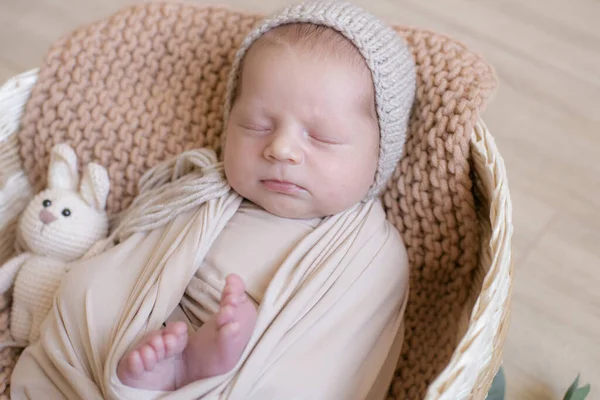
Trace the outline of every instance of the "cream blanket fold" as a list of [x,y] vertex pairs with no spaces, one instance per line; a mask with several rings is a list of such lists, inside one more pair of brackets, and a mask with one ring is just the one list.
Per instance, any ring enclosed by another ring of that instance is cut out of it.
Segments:
[[279,399],[381,399],[385,396],[400,350],[402,320],[408,292],[408,266],[406,253],[396,229],[387,221],[381,204],[376,200],[361,203],[342,213],[324,219],[287,257],[269,283],[259,308],[255,330],[237,366],[229,373],[192,383],[174,392],[140,390],[124,386],[116,376],[117,365],[122,356],[148,332],[159,328],[177,306],[211,245],[244,200],[225,185],[219,168],[202,170],[206,164],[190,168],[177,161],[170,166],[181,171],[169,175],[166,170],[151,186],[158,188],[171,178],[184,195],[169,197],[167,189],[155,202],[138,208],[148,214],[162,216],[159,222],[144,224],[140,222],[117,245],[73,265],[58,293],[52,310],[44,324],[40,341],[25,350],[12,374],[12,399],[249,399],[256,400]]

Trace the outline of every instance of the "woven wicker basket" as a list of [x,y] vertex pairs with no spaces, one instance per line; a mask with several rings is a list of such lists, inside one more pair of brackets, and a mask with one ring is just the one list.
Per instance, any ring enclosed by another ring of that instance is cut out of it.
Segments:
[[[426,399],[484,399],[501,362],[501,354],[508,324],[512,284],[512,208],[503,161],[493,139],[483,122],[479,121],[472,133],[471,147],[475,180],[474,185],[482,236],[480,260],[470,299],[463,313],[463,322],[460,331],[462,336],[448,365],[429,387]],[[34,192],[21,168],[14,168],[19,159],[16,133],[25,103],[37,78],[37,70],[32,70],[8,80],[0,90],[0,152],[13,154],[11,165],[0,165],[0,265],[13,255],[14,232],[18,216]],[[5,347],[0,358],[0,394],[4,391],[10,379],[11,364],[17,356]],[[6,340],[9,317],[8,299],[0,299],[0,340]]]

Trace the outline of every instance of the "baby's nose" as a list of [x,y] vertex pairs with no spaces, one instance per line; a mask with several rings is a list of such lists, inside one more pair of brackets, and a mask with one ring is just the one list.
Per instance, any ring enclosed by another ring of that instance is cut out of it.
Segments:
[[298,143],[296,143],[294,139],[286,135],[280,134],[265,148],[265,157],[272,161],[276,161],[285,162],[293,164],[298,164],[302,162],[303,156],[302,150]]
[[39,215],[40,220],[45,224],[49,224],[58,219],[49,211],[45,209],[41,211]]

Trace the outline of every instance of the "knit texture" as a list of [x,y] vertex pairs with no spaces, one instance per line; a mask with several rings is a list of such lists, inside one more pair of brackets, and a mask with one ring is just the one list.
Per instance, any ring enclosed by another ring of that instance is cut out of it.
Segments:
[[[50,150],[56,142],[67,142],[74,146],[81,164],[95,159],[107,168],[112,183],[107,208],[112,215],[128,206],[137,192],[136,183],[144,172],[161,161],[185,150],[205,146],[220,152],[227,82],[237,50],[259,17],[225,9],[159,2],[134,6],[96,23],[84,26],[56,42],[48,52],[26,108],[19,137],[24,168],[32,183],[38,190],[44,187]],[[416,102],[410,121],[404,153],[382,195],[389,218],[399,230],[407,246],[411,268],[411,292],[406,314],[406,338],[396,378],[391,387],[389,399],[422,399],[429,384],[446,365],[459,339],[457,322],[461,316],[477,263],[479,241],[469,162],[469,140],[473,128],[496,84],[494,72],[481,58],[453,39],[436,33],[414,28],[396,27],[396,31],[405,39],[416,63]],[[8,377],[12,354],[2,353],[0,377]]]
[[296,23],[310,23],[329,27],[339,32],[353,43],[361,53],[371,73],[374,85],[376,109],[379,123],[380,141],[378,166],[373,184],[367,196],[368,198],[379,195],[386,185],[402,154],[410,114],[415,94],[415,68],[413,59],[405,42],[392,28],[354,4],[335,0],[316,0],[292,5],[266,19],[246,37],[234,60],[227,91],[225,107],[225,125],[232,106],[240,73],[240,68],[245,55],[254,42],[271,29],[287,24]]

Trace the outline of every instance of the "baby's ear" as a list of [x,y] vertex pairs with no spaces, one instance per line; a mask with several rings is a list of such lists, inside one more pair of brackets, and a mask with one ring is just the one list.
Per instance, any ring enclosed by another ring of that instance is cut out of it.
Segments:
[[54,146],[51,153],[50,162],[48,172],[48,188],[54,188],[76,190],[79,182],[79,176],[77,162],[77,157],[73,149],[69,146],[65,144],[59,144]]
[[80,187],[80,193],[83,198],[89,205],[98,210],[105,210],[107,198],[110,188],[110,182],[106,169],[100,165],[95,163],[89,163],[84,169]]

